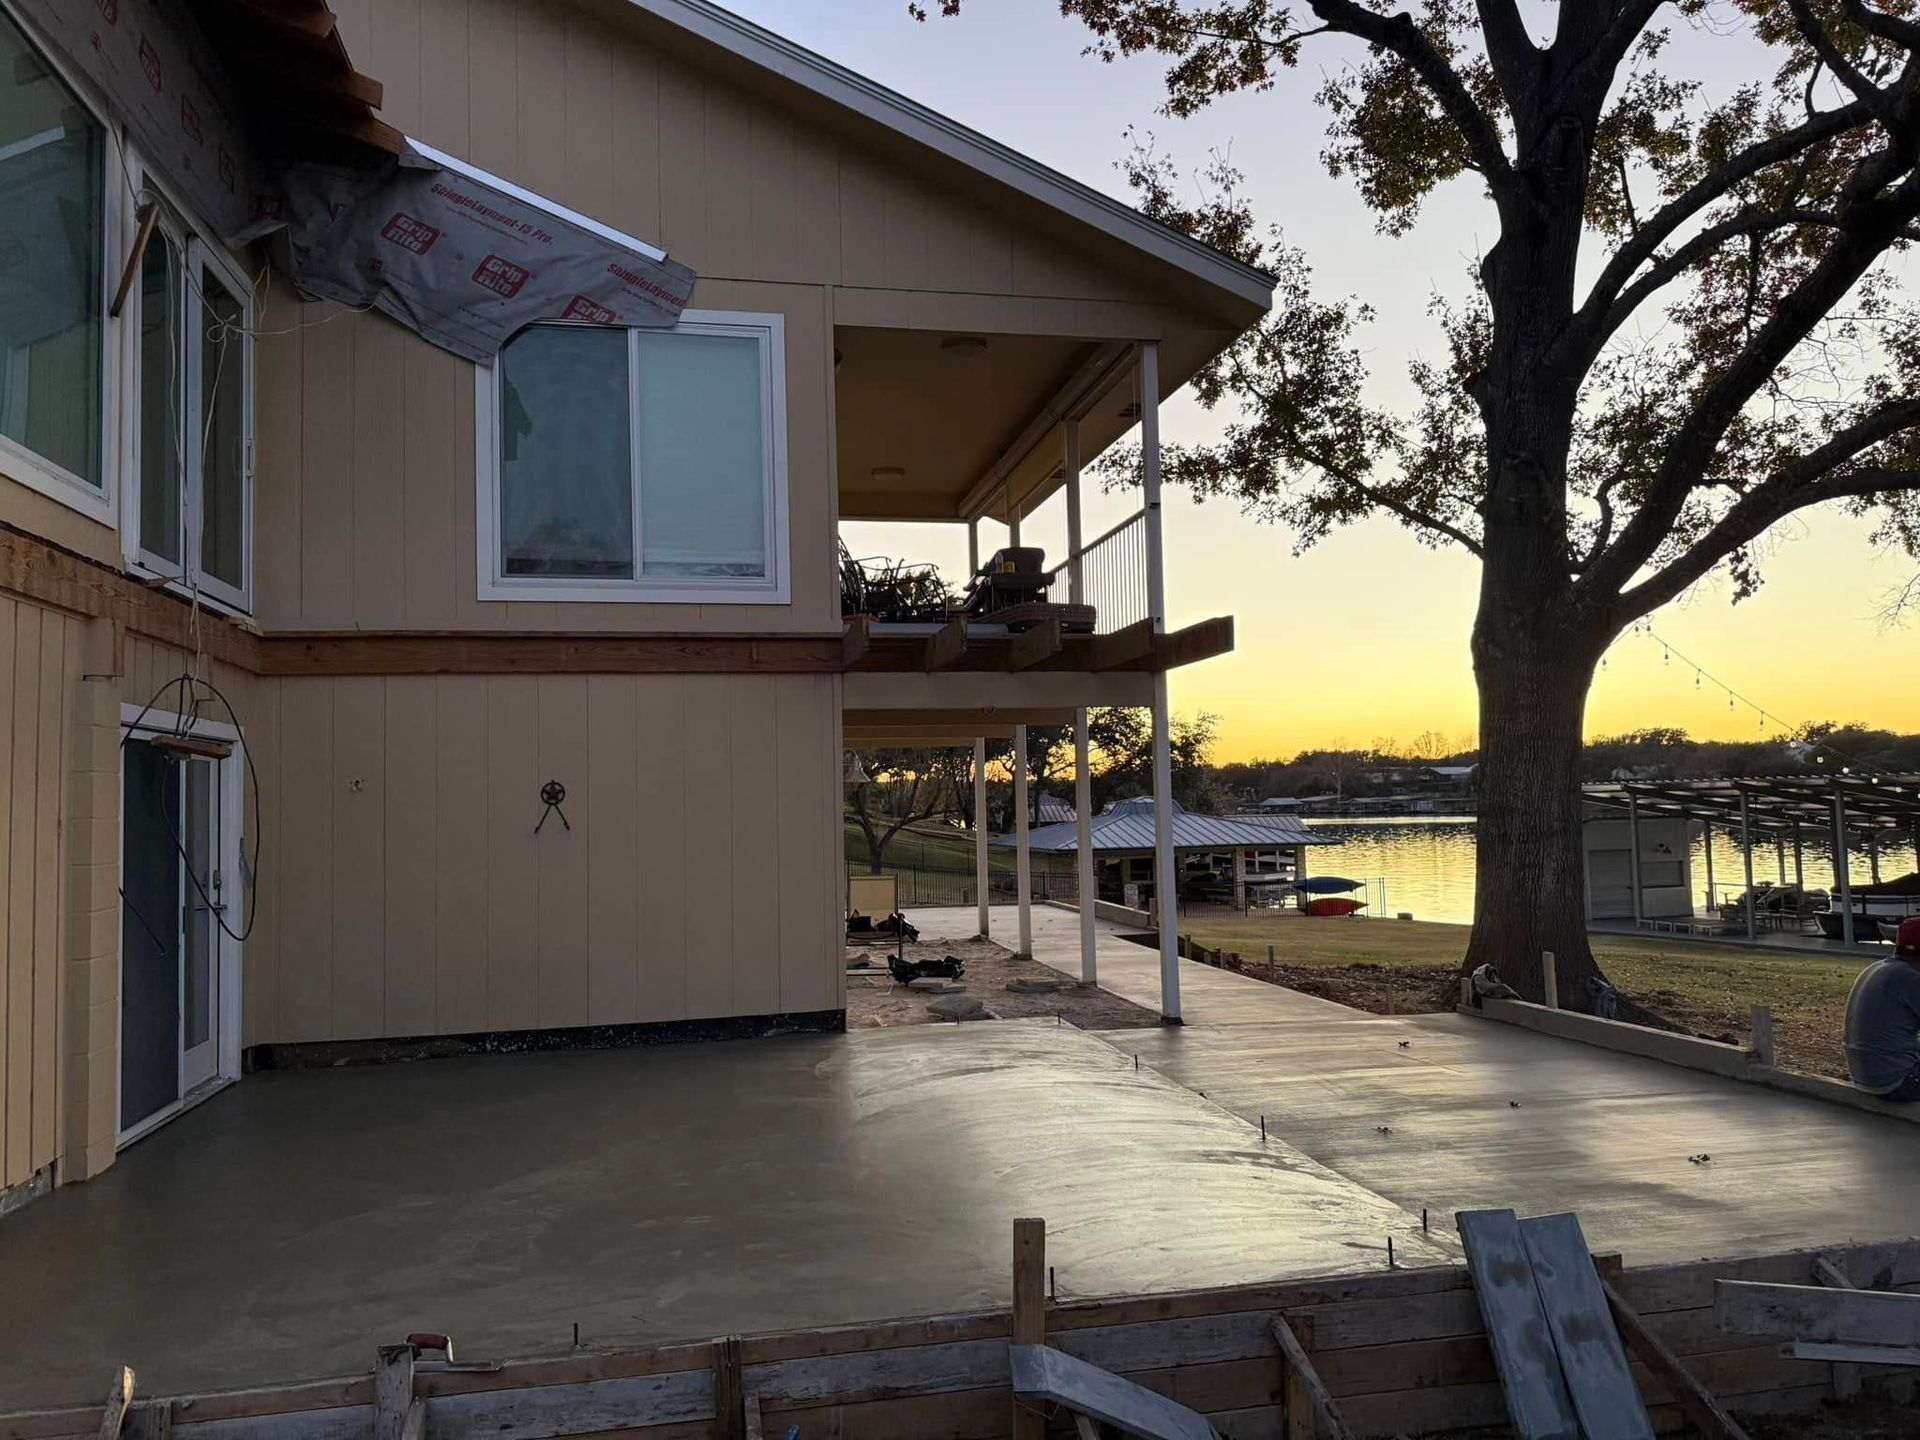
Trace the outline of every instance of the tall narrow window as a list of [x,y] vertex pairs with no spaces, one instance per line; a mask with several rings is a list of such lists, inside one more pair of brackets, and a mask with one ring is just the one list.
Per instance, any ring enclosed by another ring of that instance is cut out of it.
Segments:
[[246,308],[209,269],[201,269],[200,441],[199,563],[204,574],[238,590],[244,586],[247,461],[246,373],[248,360]]
[[140,550],[163,568],[178,570],[182,557],[182,475],[185,452],[183,389],[181,370],[181,274],[179,252],[164,232],[153,233],[142,260],[140,292],[140,337],[138,361],[138,461]]
[[0,13],[0,435],[53,468],[59,479],[102,492],[102,396],[104,206],[103,131],[13,23]]
[[708,601],[714,603],[779,603],[784,600],[785,488],[778,317],[701,315],[668,330],[616,330],[565,324],[538,325],[521,332],[501,351],[493,393],[495,461],[485,510],[482,594],[492,599]]
[[251,314],[246,287],[159,197],[149,194],[143,203],[160,206],[160,215],[141,260],[135,415],[138,559],[147,569],[189,584],[220,601],[243,609],[247,603],[251,472]]

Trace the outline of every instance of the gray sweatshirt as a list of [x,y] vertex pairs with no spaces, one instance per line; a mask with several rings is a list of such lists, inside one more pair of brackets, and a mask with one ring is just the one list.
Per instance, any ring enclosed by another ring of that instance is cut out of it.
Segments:
[[1849,1070],[1855,1085],[1879,1095],[1895,1089],[1920,1066],[1920,966],[1896,958],[1878,960],[1865,967],[1856,979],[1848,1001],[1845,1028],[1845,1046]]

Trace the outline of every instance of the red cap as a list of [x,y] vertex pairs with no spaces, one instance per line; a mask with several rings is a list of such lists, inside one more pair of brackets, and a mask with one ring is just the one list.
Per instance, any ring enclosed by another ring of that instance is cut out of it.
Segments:
[[1920,915],[1903,920],[1897,930],[1895,942],[1895,954],[1920,958]]

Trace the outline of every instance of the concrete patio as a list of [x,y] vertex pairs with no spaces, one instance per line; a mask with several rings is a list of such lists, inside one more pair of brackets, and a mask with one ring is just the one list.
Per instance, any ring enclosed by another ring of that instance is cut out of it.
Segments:
[[[1590,1239],[1642,1265],[1920,1232],[1920,1148],[1907,1124],[1459,1016],[1377,1017],[1193,962],[1182,962],[1187,1025],[1090,1034],[1034,1019],[584,1053],[490,1057],[252,1076],[134,1147],[101,1179],[63,1189],[0,1222],[1,1411],[93,1399],[112,1364],[132,1364],[147,1395],[365,1371],[375,1345],[422,1328],[448,1331],[469,1358],[548,1354],[587,1348],[964,1310],[1005,1304],[1011,1219],[1041,1214],[1063,1299],[1383,1268],[1388,1236],[1405,1266],[1455,1261],[1451,1211],[1469,1205],[1579,1211]],[[1144,1005],[1158,1004],[1158,956],[1103,925],[1097,950],[1102,984]],[[1045,906],[1033,912],[1038,958],[1077,972],[1077,916]],[[927,938],[973,933],[970,910],[915,914]]]

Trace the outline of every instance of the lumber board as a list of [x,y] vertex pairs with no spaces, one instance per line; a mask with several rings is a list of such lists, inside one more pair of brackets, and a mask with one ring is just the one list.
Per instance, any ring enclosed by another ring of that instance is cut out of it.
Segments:
[[[1016,1400],[1052,1402],[1146,1440],[1219,1440],[1218,1433],[1200,1413],[1121,1377],[1041,1344],[1014,1344],[1009,1347],[1013,1389]],[[1040,1414],[1029,1404],[1022,1411],[1038,1420]]]
[[1512,1210],[1459,1211],[1456,1220],[1517,1440],[1578,1440],[1579,1429],[1517,1218]]
[[119,1367],[109,1386],[98,1431],[101,1440],[119,1440],[124,1424],[126,1414],[133,1401],[135,1386],[134,1373],[125,1365]]
[[715,1440],[744,1440],[746,1392],[743,1379],[741,1356],[741,1336],[731,1335],[716,1340],[713,1344],[712,1368],[715,1415]]
[[1600,1282],[1615,1324],[1628,1348],[1662,1381],[1686,1418],[1710,1440],[1745,1440],[1744,1433],[1715,1396],[1646,1325],[1641,1318],[1608,1282]]
[[[1861,1378],[1858,1364],[1835,1358],[1832,1365],[1832,1380],[1836,1399],[1849,1399],[1857,1397],[1861,1390]],[[1826,1255],[1815,1258],[1812,1268],[1814,1281],[1830,1289],[1847,1290],[1855,1288],[1844,1270]]]
[[435,1397],[428,1400],[427,1425],[433,1440],[539,1440],[606,1430],[695,1420],[710,1421],[715,1417],[713,1371],[706,1369],[642,1376],[574,1385],[546,1386]]
[[[1044,1347],[1046,1323],[1045,1298],[1046,1243],[1044,1218],[1016,1218],[1012,1229],[1011,1354]],[[1017,1378],[1010,1409],[1012,1440],[1042,1440],[1045,1418],[1031,1404],[1023,1403]]]
[[743,1405],[743,1440],[764,1440],[764,1422],[759,1397],[751,1394],[746,1396]]
[[1006,1385],[1009,1380],[1006,1339],[896,1348],[846,1355],[812,1356],[745,1367],[744,1382],[750,1391],[760,1396],[766,1409],[860,1401],[902,1395],[924,1395]]
[[123,1440],[169,1440],[172,1426],[171,1405],[167,1400],[137,1400],[129,1407],[121,1433]]
[[[1793,1341],[1784,1348],[1786,1354],[1795,1359],[1833,1362],[1836,1372],[1843,1364],[1857,1373],[1857,1366],[1874,1365],[1897,1367],[1920,1367],[1920,1347],[1909,1347],[1801,1341]],[[1858,1393],[1858,1381],[1856,1377],[1854,1394]]]
[[956,618],[945,625],[925,642],[922,668],[930,672],[948,668],[957,663],[967,650],[967,621],[963,618]]
[[1710,1261],[1688,1261],[1628,1271],[1617,1284],[1621,1294],[1645,1316],[1665,1311],[1714,1306],[1714,1282],[1724,1279],[1803,1284],[1815,1260],[1827,1256],[1851,1274],[1874,1276],[1871,1289],[1896,1289],[1905,1284],[1920,1284],[1920,1245],[1908,1240],[1795,1249],[1766,1255]]
[[415,1395],[415,1349],[410,1345],[382,1346],[377,1353],[375,1375],[375,1409],[374,1440],[402,1440]]
[[1271,1322],[1272,1333],[1281,1351],[1286,1370],[1285,1408],[1289,1435],[1302,1434],[1310,1440],[1318,1433],[1328,1440],[1354,1440],[1352,1432],[1296,1334],[1283,1316],[1274,1316]]
[[1576,1214],[1564,1212],[1522,1220],[1518,1226],[1574,1410],[1586,1440],[1652,1440],[1653,1434]]
[[1716,1318],[1723,1329],[1733,1333],[1778,1336],[1789,1339],[1841,1344],[1920,1345],[1920,1294],[1858,1290],[1838,1291],[1815,1286],[1719,1279],[1714,1284]]
[[1063,645],[1063,630],[1058,618],[1049,618],[1013,636],[1008,646],[1006,660],[1008,670],[1016,671],[1028,669],[1060,653]]
[[1152,658],[1156,637],[1151,619],[1136,622],[1120,629],[1094,638],[1092,664],[1090,668],[1096,672],[1125,668]]

